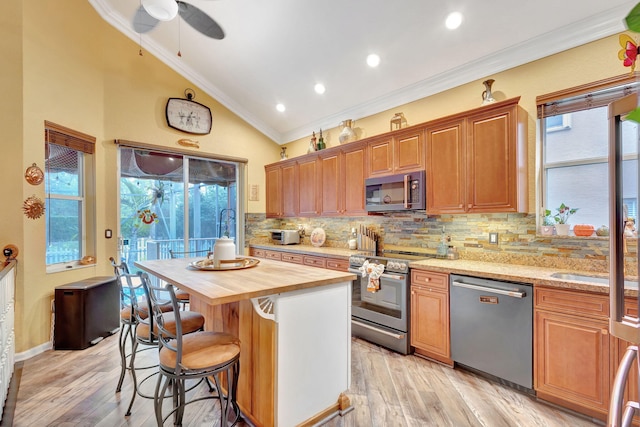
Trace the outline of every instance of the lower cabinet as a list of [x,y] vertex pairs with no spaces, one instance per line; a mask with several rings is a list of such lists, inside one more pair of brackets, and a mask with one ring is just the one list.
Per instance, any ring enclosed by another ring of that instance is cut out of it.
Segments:
[[537,397],[590,416],[604,420],[607,416],[613,374],[611,361],[616,353],[616,339],[608,333],[608,313],[609,303],[607,295],[598,295],[572,291],[543,288],[536,288],[534,292],[535,296],[534,321],[534,372]]
[[251,256],[276,260],[322,268],[346,272],[349,267],[349,259],[326,257],[302,254],[298,252],[291,252],[268,250],[250,247],[249,252],[250,256]]
[[453,366],[450,350],[449,309],[449,274],[413,269],[411,275],[411,344],[417,354],[428,357]]

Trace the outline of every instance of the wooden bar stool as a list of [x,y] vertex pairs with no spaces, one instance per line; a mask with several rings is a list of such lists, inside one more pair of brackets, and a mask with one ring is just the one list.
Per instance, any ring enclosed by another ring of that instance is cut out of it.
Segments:
[[[154,400],[154,407],[158,427],[173,414],[174,418],[174,425],[181,426],[185,405],[206,399],[216,398],[220,401],[221,426],[232,426],[237,423],[241,415],[236,397],[240,365],[240,345],[238,338],[228,333],[201,331],[190,334],[182,333],[180,318],[185,313],[178,310],[179,302],[176,297],[174,287],[169,284],[162,288],[152,287],[144,272],[141,276],[143,281],[150,289],[149,296],[158,328],[159,350],[159,376],[157,381]],[[212,377],[218,392],[213,395],[197,398],[187,401],[185,384],[186,380],[203,378]],[[172,329],[171,325],[166,323],[166,316],[160,311],[158,295],[164,292],[169,296],[174,308],[176,330]],[[173,409],[163,417],[162,408],[165,395],[169,387],[174,387],[173,402]],[[224,383],[221,381],[224,373]]]

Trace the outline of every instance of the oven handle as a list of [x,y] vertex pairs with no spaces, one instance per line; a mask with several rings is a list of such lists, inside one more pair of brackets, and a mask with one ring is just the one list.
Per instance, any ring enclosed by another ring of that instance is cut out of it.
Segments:
[[526,292],[515,291],[511,291],[482,286],[464,283],[462,282],[454,281],[451,286],[461,287],[479,291],[498,294],[518,298],[523,298],[526,296]]
[[[380,277],[392,280],[401,281],[405,280],[405,276],[387,273],[383,273]],[[362,273],[361,271],[357,269],[350,268],[349,267],[348,272],[358,275],[360,279],[362,277]]]
[[361,327],[375,331],[399,340],[405,338],[405,334],[396,334],[377,328],[361,322],[355,320],[351,320],[351,323],[357,325]]

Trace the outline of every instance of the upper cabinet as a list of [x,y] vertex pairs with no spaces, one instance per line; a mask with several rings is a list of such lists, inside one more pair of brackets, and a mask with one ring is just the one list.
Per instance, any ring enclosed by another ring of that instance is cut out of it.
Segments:
[[527,161],[526,156],[527,130],[526,113],[518,105],[519,97],[469,111],[463,115],[458,115],[432,122],[427,127],[426,147],[427,193],[427,214],[456,213],[527,212]]
[[298,172],[298,214],[301,216],[317,216],[320,212],[320,200],[319,195],[321,187],[321,180],[320,163],[317,155],[313,155],[298,159],[297,164]]
[[424,152],[424,134],[423,127],[418,127],[407,130],[399,131],[379,137],[376,137],[369,142],[369,162],[368,177],[383,176],[392,174],[409,172],[417,170],[423,170],[425,165]]
[[270,217],[297,216],[298,208],[298,184],[296,162],[292,160],[282,162],[265,166],[266,182],[266,216]]
[[321,183],[321,214],[325,216],[348,215],[359,215],[366,214],[364,202],[364,184],[367,161],[367,142],[354,142],[340,146],[338,150],[327,150],[319,152],[320,166],[322,178]]

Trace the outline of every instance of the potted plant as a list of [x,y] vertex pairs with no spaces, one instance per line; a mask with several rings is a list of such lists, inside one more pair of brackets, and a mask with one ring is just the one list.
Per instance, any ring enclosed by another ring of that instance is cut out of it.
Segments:
[[543,214],[542,217],[541,234],[544,235],[553,235],[554,231],[554,219],[549,209],[545,209]]
[[580,208],[571,208],[567,206],[563,203],[561,203],[560,207],[556,208],[557,213],[553,216],[556,223],[555,227],[557,235],[569,235],[569,226],[568,221],[571,215],[575,214]]

